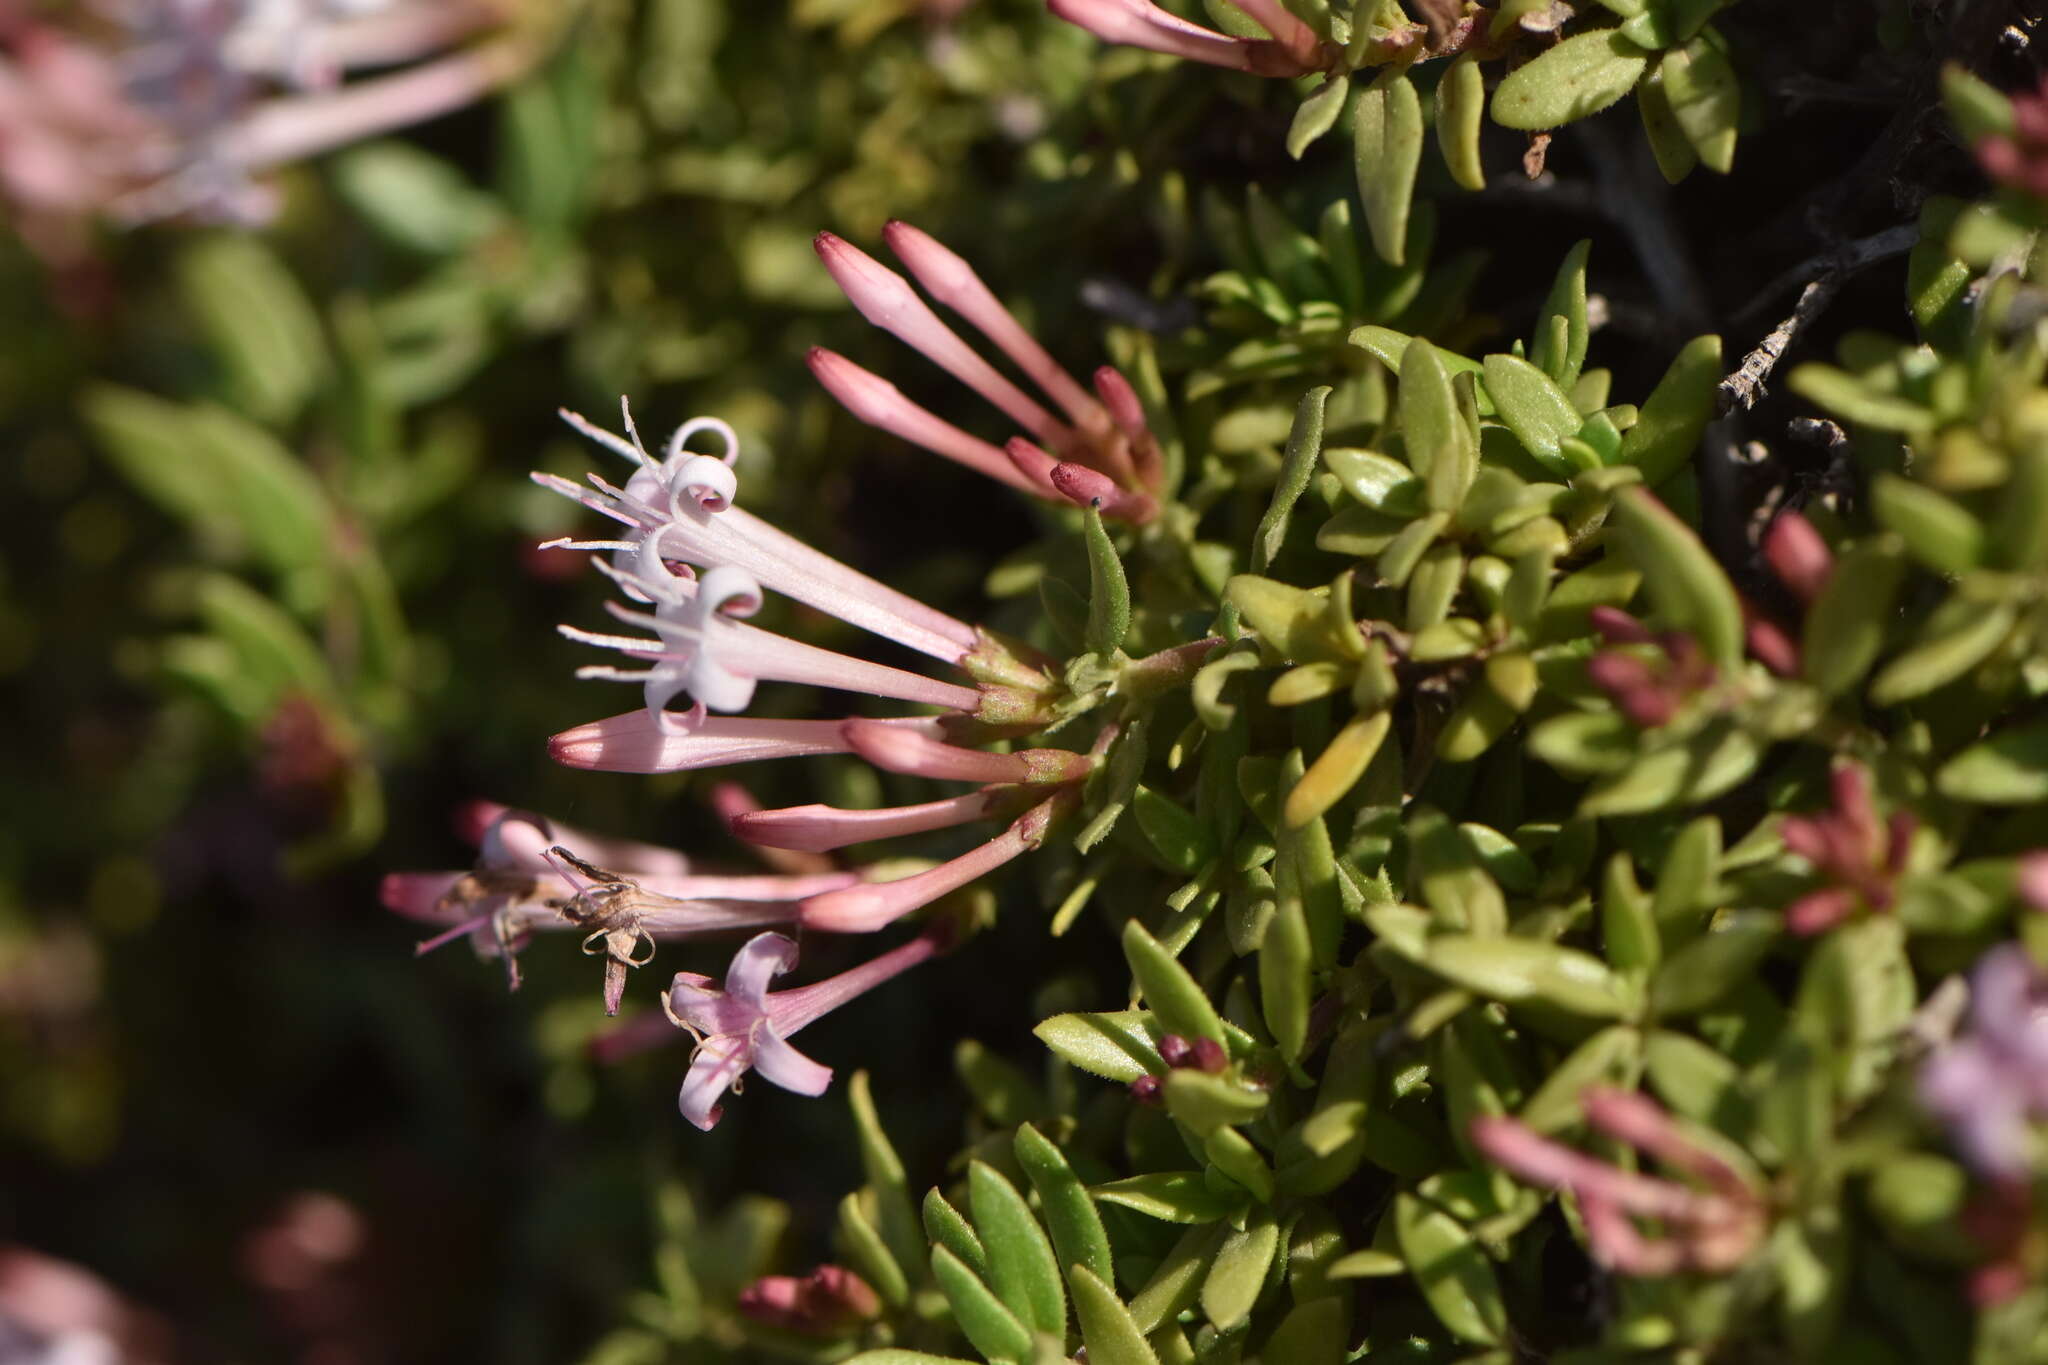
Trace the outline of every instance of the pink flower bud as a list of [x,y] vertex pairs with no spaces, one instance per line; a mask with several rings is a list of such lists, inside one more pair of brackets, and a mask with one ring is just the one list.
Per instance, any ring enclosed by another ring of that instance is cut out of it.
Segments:
[[1834,556],[1827,544],[1810,522],[1797,512],[1785,511],[1774,519],[1763,540],[1764,554],[1774,573],[1796,598],[1809,605],[1818,597],[1833,572]]
[[1040,493],[999,449],[942,420],[905,397],[896,386],[829,350],[813,347],[806,360],[818,382],[857,419],[1027,493]]
[[1630,614],[1612,606],[1600,605],[1589,610],[1588,625],[1610,644],[1650,644],[1655,638],[1647,626]]

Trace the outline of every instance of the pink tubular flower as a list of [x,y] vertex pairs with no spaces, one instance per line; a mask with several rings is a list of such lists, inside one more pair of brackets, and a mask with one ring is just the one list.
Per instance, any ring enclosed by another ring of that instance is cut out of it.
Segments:
[[1948,1128],[1953,1143],[1969,1163],[1989,1178],[2020,1183],[2033,1177],[2048,1153],[2039,1124],[2048,1118],[2048,976],[2022,944],[2006,943],[1987,951],[1972,970],[1968,1034],[1938,1049],[1922,1066],[1917,1083],[1921,1103]]
[[1822,933],[1861,909],[1886,910],[1892,904],[1895,882],[1906,866],[1918,820],[1910,811],[1898,810],[1887,819],[1880,818],[1872,798],[1869,775],[1859,764],[1838,763],[1831,776],[1833,808],[1805,815],[1788,815],[1781,821],[1780,834],[1787,849],[1805,859],[1825,884],[1796,899],[1786,910],[1786,928],[1797,935]]
[[[556,734],[549,743],[551,757],[564,766],[614,772],[662,773],[703,769],[750,761],[853,752],[840,721],[761,719],[746,717],[708,717],[686,731],[677,731],[643,709],[585,724]],[[941,717],[905,717],[874,722],[936,737],[940,733]]]
[[938,866],[895,881],[871,883],[837,889],[808,898],[801,906],[801,923],[808,928],[831,933],[863,933],[877,930],[1041,846],[1054,819],[1076,799],[1071,788],[1064,788],[1019,816],[1003,833],[972,850]]
[[[641,445],[628,408],[621,402],[627,438],[618,437],[569,412],[560,415],[580,433],[637,464],[623,489],[592,475],[589,489],[549,474],[534,473],[534,482],[583,503],[622,524],[627,532],[615,541],[551,541],[554,547],[618,552],[621,567],[634,572],[642,558],[676,562],[704,569],[727,564],[746,570],[759,584],[861,628],[948,663],[961,662],[982,642],[976,629],[863,575],[733,505],[738,490],[731,469],[739,450],[730,428],[714,419],[701,419],[681,426],[658,461]],[[724,457],[697,456],[682,444],[700,430],[716,430],[727,442]]]
[[678,973],[664,1002],[673,1022],[699,1040],[678,1101],[682,1112],[698,1128],[709,1131],[722,1115],[722,1099],[752,1069],[780,1087],[811,1097],[825,1093],[833,1072],[797,1051],[786,1040],[809,1023],[942,951],[942,938],[929,931],[841,974],[804,987],[770,993],[767,982],[795,967],[798,953],[796,942],[775,932],[757,935],[735,953],[722,989],[697,973]]
[[[1702,1185],[1704,1189],[1621,1169],[1541,1136],[1516,1118],[1489,1115],[1472,1119],[1469,1135],[1482,1154],[1523,1181],[1574,1195],[1583,1216],[1593,1258],[1612,1269],[1640,1276],[1666,1275],[1686,1270],[1721,1273],[1737,1268],[1757,1249],[1766,1229],[1765,1207],[1757,1191],[1720,1157],[1685,1135],[1664,1111],[1641,1094],[1591,1086],[1581,1098],[1587,1121],[1595,1130],[1641,1150]],[[1665,1227],[1663,1238],[1646,1238],[1631,1218],[1652,1219]]]
[[1107,41],[1264,76],[1292,77],[1330,68],[1340,55],[1276,0],[1236,0],[1237,6],[1273,35],[1265,40],[1232,37],[1195,25],[1145,0],[1048,0],[1049,12]]
[[686,568],[677,574],[663,560],[642,556],[640,575],[603,566],[616,580],[657,607],[653,615],[607,604],[617,619],[652,631],[658,639],[598,634],[566,626],[559,628],[567,638],[622,652],[652,665],[638,670],[592,665],[579,670],[578,677],[643,682],[648,711],[668,725],[675,720],[666,703],[680,692],[686,692],[698,706],[728,712],[746,709],[760,680],[790,681],[971,712],[979,706],[977,690],[824,650],[740,623],[762,605],[761,586],[747,571],[730,565],[715,566],[699,578]]
[[[477,100],[528,69],[539,52],[523,36],[500,36],[464,50],[466,38],[504,25],[507,11],[488,0],[398,0],[369,15],[313,0],[257,6],[233,0],[188,0],[104,7],[115,21],[87,39],[11,14],[0,37],[0,185],[37,249],[75,251],[85,222],[102,215],[130,223],[181,215],[238,222],[260,221],[274,212],[275,195],[255,177],[266,169],[435,117]],[[344,81],[350,69],[401,67],[360,81]]]
[[893,385],[833,352],[814,348],[808,361],[821,384],[857,418],[1028,493],[1051,499],[1075,496],[1052,477],[1053,467],[1065,461],[1094,471],[1109,485],[1075,501],[1098,504],[1105,514],[1139,522],[1156,515],[1161,470],[1156,442],[1145,427],[1142,408],[1121,375],[1109,384],[1118,402],[1108,406],[1078,383],[1009,312],[966,261],[926,233],[904,222],[890,222],[883,235],[925,291],[981,333],[1065,414],[1062,418],[1025,392],[964,342],[900,275],[830,232],[817,235],[815,248],[832,277],[863,317],[924,355],[1002,411],[1032,438],[1005,450],[956,428],[904,397]]
[[910,806],[870,810],[849,810],[817,804],[770,810],[753,810],[735,814],[728,822],[735,836],[764,848],[824,852],[857,843],[949,828],[995,815],[1012,799],[1000,788],[994,788]]

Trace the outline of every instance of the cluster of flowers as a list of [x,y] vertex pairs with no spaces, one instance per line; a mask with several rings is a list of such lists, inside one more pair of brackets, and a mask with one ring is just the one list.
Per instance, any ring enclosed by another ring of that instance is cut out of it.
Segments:
[[[262,221],[275,210],[274,194],[256,178],[262,171],[463,107],[527,70],[535,53],[529,41],[504,29],[509,15],[500,0],[109,0],[81,6],[60,26],[11,3],[0,4],[0,188],[24,237],[48,257],[75,253],[84,226],[101,216],[128,223],[183,215],[238,222]],[[367,79],[348,80],[350,72],[401,67]]]
[[[771,927],[846,934],[879,931],[1042,844],[1053,821],[1070,809],[1099,756],[1048,747],[995,752],[971,744],[1025,734],[1050,722],[1060,685],[1038,653],[897,592],[737,507],[739,439],[726,422],[702,417],[679,426],[658,457],[646,449],[624,404],[622,437],[566,412],[569,425],[634,465],[623,485],[592,475],[587,486],[544,473],[534,479],[619,523],[615,537],[549,543],[588,553],[628,600],[607,606],[635,635],[561,627],[567,638],[622,654],[631,665],[589,665],[578,676],[639,684],[644,706],[555,735],[550,752],[567,766],[650,774],[776,758],[849,752],[888,772],[975,785],[973,792],[915,805],[865,811],[810,805],[763,811],[733,787],[722,798],[731,828],[778,870],[763,876],[703,876],[676,852],[589,837],[526,812],[481,807],[470,823],[481,853],[475,870],[389,877],[383,895],[390,909],[446,926],[422,951],[466,935],[485,953],[507,957],[535,930],[575,929],[606,963],[606,1009],[616,1013],[629,969],[647,961],[655,942]],[[907,401],[892,385],[830,352],[813,353],[813,371],[857,417],[1031,493],[1142,521],[1156,510],[1160,455],[1133,389],[1113,368],[1099,371],[1093,398],[1013,319],[964,261],[915,228],[893,223],[889,239],[927,288],[985,334],[1069,414],[1059,421],[981,359],[895,274],[829,233],[818,252],[859,310],[992,400],[1045,446],[1019,438],[1000,451]],[[797,941],[780,932],[760,932],[736,952],[722,987],[700,975],[679,972],[663,1001],[667,1018],[698,1041],[680,1107],[702,1129],[718,1121],[722,1098],[750,1068],[797,1093],[821,1094],[832,1073],[788,1046],[794,1031],[947,947],[952,933],[941,917],[917,937],[827,981],[771,993],[767,983],[797,965]],[[953,681],[820,648],[746,623],[773,591],[955,669]],[[825,855],[850,844],[1001,820],[997,835],[944,863],[886,882],[836,866]],[[789,682],[928,707],[934,714],[836,720],[761,719],[742,716],[761,681]],[[706,436],[722,447],[716,455],[690,448]]]

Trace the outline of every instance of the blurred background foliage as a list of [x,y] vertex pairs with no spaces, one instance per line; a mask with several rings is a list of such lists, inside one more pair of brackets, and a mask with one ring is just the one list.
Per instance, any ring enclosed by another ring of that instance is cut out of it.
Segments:
[[[554,769],[543,738],[633,699],[568,677],[581,658],[552,625],[594,616],[596,592],[579,559],[534,551],[580,519],[525,476],[602,466],[553,416],[560,403],[607,423],[622,391],[649,433],[713,412],[740,430],[749,506],[810,541],[930,601],[984,611],[987,568],[1030,536],[1033,513],[960,471],[854,425],[811,383],[802,359],[813,344],[844,351],[970,430],[990,427],[962,394],[889,349],[847,308],[809,248],[821,228],[871,248],[888,218],[907,218],[960,250],[1071,367],[1153,346],[1171,353],[1214,449],[1273,466],[1300,383],[1365,316],[1446,342],[1525,328],[1566,245],[1590,235],[1610,326],[1593,345],[1624,393],[1645,389],[1677,339],[1725,322],[1746,334],[1790,300],[1771,281],[1830,242],[1912,218],[1889,185],[1924,195],[1969,172],[1893,135],[1911,98],[1933,119],[1934,41],[1896,4],[1887,47],[1852,0],[1804,6],[1793,34],[1769,5],[1731,10],[1723,27],[1780,136],[1747,148],[1732,174],[1665,188],[1638,137],[1599,118],[1559,140],[1547,182],[1500,185],[1417,209],[1407,273],[1376,265],[1363,314],[1314,267],[1253,308],[1232,294],[1231,222],[1257,239],[1356,205],[1349,154],[1330,142],[1285,156],[1298,89],[1102,47],[1031,0],[592,0],[547,64],[496,102],[285,172],[283,214],[261,233],[168,226],[99,238],[95,255],[54,272],[12,241],[0,246],[0,479],[9,507],[0,585],[0,802],[0,1220],[19,1241],[88,1265],[175,1325],[181,1359],[562,1361],[585,1351],[625,1314],[685,1337],[690,1301],[725,1302],[746,1273],[819,1255],[838,1193],[858,1180],[845,1109],[762,1089],[708,1137],[676,1121],[679,1050],[593,1070],[595,968],[568,953],[534,953],[522,992],[458,950],[413,962],[406,928],[376,908],[379,869],[467,864],[454,813],[484,797],[739,863],[692,777],[634,778]],[[1094,985],[1054,976],[1041,924],[1016,916],[917,987],[862,1000],[814,1051],[835,1067],[869,1067],[908,1165],[928,1172],[958,1140],[954,1037],[1040,1065],[1030,1021],[1123,984],[1122,959],[1105,939]],[[749,772],[764,800],[874,801],[865,767]],[[1900,318],[1897,278],[1851,280],[1816,338]],[[277,1250],[325,1215],[353,1230],[334,1255]],[[1512,165],[1522,141],[1491,129],[1489,159]]]

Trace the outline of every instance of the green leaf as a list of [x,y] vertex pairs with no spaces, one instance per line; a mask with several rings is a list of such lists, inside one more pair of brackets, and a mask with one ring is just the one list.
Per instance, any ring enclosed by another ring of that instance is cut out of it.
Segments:
[[235,535],[233,510],[224,474],[188,436],[185,407],[142,392],[106,384],[94,384],[85,390],[80,404],[83,416],[101,447],[130,483],[164,510],[204,533]]
[[1337,1296],[1325,1295],[1297,1303],[1270,1335],[1260,1353],[1260,1359],[1267,1362],[1286,1362],[1290,1365],[1342,1365],[1347,1353],[1349,1317],[1347,1301]]
[[1744,632],[1739,601],[1730,580],[1698,536],[1644,488],[1626,488],[1616,497],[1613,515],[1655,603],[1670,627],[1691,632],[1710,660],[1731,673],[1740,668],[1744,655]]
[[1218,1331],[1227,1332],[1247,1320],[1267,1281],[1280,1240],[1280,1229],[1270,1210],[1256,1209],[1248,1219],[1244,1228],[1227,1234],[1204,1280],[1199,1299],[1205,1316]]
[[1194,1305],[1207,1270],[1222,1239],[1229,1231],[1228,1225],[1207,1225],[1190,1228],[1172,1247],[1147,1282],[1130,1301],[1130,1314],[1142,1331],[1151,1332],[1175,1319]]
[[295,417],[330,371],[331,363],[318,319],[312,305],[284,265],[256,235],[220,233],[206,236],[185,250],[176,260],[179,291],[186,309],[206,333],[224,369],[228,398],[236,410],[265,423],[284,423]]
[[1297,406],[1286,445],[1281,472],[1270,503],[1254,534],[1254,568],[1262,570],[1271,563],[1284,543],[1293,506],[1309,483],[1321,452],[1326,404],[1333,390],[1327,386],[1318,386],[1304,393]]
[[1170,1113],[1194,1132],[1204,1136],[1218,1128],[1252,1122],[1266,1111],[1269,1099],[1267,1092],[1249,1087],[1226,1076],[1212,1075],[1190,1068],[1180,1068],[1168,1072],[1161,1087],[1161,1094]]
[[1445,70],[1435,91],[1435,113],[1437,144],[1453,181],[1464,189],[1484,190],[1486,182],[1480,147],[1480,135],[1486,100],[1484,76],[1472,52],[1461,53]]
[[1562,388],[1540,369],[1520,357],[1498,354],[1487,356],[1483,362],[1486,388],[1501,419],[1530,453],[1555,474],[1567,478],[1575,471],[1560,451],[1560,440],[1577,432],[1584,420]]
[[1802,674],[1825,696],[1836,696],[1863,682],[1881,651],[1894,618],[1897,596],[1903,583],[1905,567],[1893,541],[1880,537],[1862,541],[1842,553],[1824,587],[1807,610],[1800,653]]
[[1355,717],[1349,721],[1289,792],[1283,810],[1282,822],[1288,829],[1299,829],[1322,815],[1346,795],[1367,770],[1391,729],[1392,713],[1383,710]]
[[451,255],[470,248],[505,224],[506,214],[496,200],[475,188],[456,167],[405,142],[385,140],[349,149],[332,162],[336,187],[344,200],[373,229],[397,245],[424,255]]
[[902,1265],[891,1253],[864,1208],[860,1191],[847,1193],[840,1203],[838,1225],[841,1250],[854,1269],[866,1279],[886,1303],[899,1307],[908,1302],[910,1293],[908,1276]]
[[1162,1221],[1187,1224],[1213,1222],[1230,1215],[1243,1201],[1212,1190],[1199,1171],[1151,1172],[1094,1186],[1089,1190],[1095,1201],[1114,1204]]
[[847,1360],[846,1365],[975,1365],[958,1357],[940,1356],[919,1351],[897,1348],[881,1348],[863,1352]]
[[1617,101],[1634,86],[1649,64],[1649,54],[1611,29],[1586,32],[1567,39],[1507,75],[1496,89],[1492,105],[1493,119],[1503,127],[1526,131],[1551,129],[1593,114]]
[[1596,783],[1579,804],[1580,815],[1603,817],[1640,814],[1663,809],[1679,802],[1705,802],[1735,787],[1754,771],[1762,753],[1757,741],[1723,716],[1680,743],[1653,750],[1638,757],[1627,768]]
[[1141,785],[1133,793],[1131,806],[1138,825],[1155,851],[1169,867],[1184,874],[1193,873],[1213,856],[1208,835],[1194,815],[1171,799]]
[[1163,1031],[1191,1039],[1207,1038],[1222,1044],[1225,1039],[1222,1022],[1202,988],[1187,971],[1135,918],[1125,923],[1122,939],[1124,954],[1155,1020]]
[[1487,937],[1470,934],[1441,934],[1429,939],[1421,964],[1453,984],[1508,1004],[1536,1002],[1589,1018],[1617,1018],[1629,1012],[1628,992],[1603,962],[1589,954],[1549,942],[1511,937]]
[[994,1126],[1006,1128],[1048,1112],[1048,1102],[1036,1083],[1014,1064],[992,1052],[975,1039],[962,1037],[954,1047],[954,1070],[973,1098],[977,1109]]
[[931,1270],[959,1328],[975,1348],[992,1361],[1021,1362],[1032,1359],[1034,1342],[1030,1331],[980,1278],[946,1248],[940,1245],[931,1251]]
[[868,1072],[857,1071],[848,1084],[848,1099],[855,1121],[860,1153],[867,1182],[874,1192],[880,1233],[899,1266],[915,1266],[927,1246],[902,1164],[881,1123],[872,1098]]
[[1608,959],[1614,967],[1625,972],[1635,969],[1655,970],[1662,956],[1662,939],[1651,898],[1636,882],[1633,862],[1627,853],[1619,850],[1611,856],[1603,878],[1600,902],[1604,943]]
[[2048,721],[2038,721],[2006,729],[1968,748],[1942,766],[1937,775],[1937,788],[1949,798],[1985,805],[2028,805],[2048,800]]
[[1697,152],[1700,161],[1713,171],[1727,173],[1731,168],[1740,116],[1740,86],[1735,72],[1717,40],[1703,35],[1664,55],[1658,69],[1676,121]]
[[1405,1192],[1397,1196],[1391,1212],[1399,1251],[1433,1312],[1454,1337],[1488,1346],[1499,1344],[1508,1329],[1506,1310],[1493,1268],[1472,1236],[1452,1216]]
[[1306,908],[1298,890],[1284,888],[1258,947],[1258,972],[1263,1018],[1282,1056],[1291,1062],[1299,1059],[1305,1046],[1313,991],[1310,975],[1314,956]]
[[[1529,353],[1534,365],[1566,390],[1575,384],[1581,372],[1590,334],[1587,307],[1587,265],[1591,242],[1583,239],[1568,250],[1554,280],[1537,323]],[[1560,346],[1552,324],[1561,320],[1564,325]]]
[[921,1207],[923,1225],[932,1244],[945,1247],[976,1274],[986,1280],[989,1273],[987,1252],[971,1223],[935,1187],[928,1192]]
[[1108,536],[1098,508],[1091,506],[1084,510],[1084,535],[1089,564],[1090,591],[1084,641],[1091,653],[1109,655],[1121,645],[1129,629],[1131,618],[1130,592],[1120,559]]
[[1624,435],[1619,460],[1642,470],[1645,484],[1655,488],[1691,461],[1714,410],[1723,364],[1720,337],[1708,334],[1694,339],[1682,348],[1642,406],[1636,422]]
[[266,711],[290,692],[298,692],[327,708],[339,707],[338,689],[326,659],[304,629],[273,600],[227,574],[204,573],[196,581],[193,604],[211,632],[234,648],[237,664],[243,679],[262,688]]
[[1110,1286],[1083,1265],[1071,1267],[1068,1277],[1090,1365],[1160,1365],[1132,1313],[1118,1298]]
[[1084,1266],[1107,1284],[1113,1280],[1110,1244],[1097,1209],[1060,1149],[1027,1123],[1017,1130],[1014,1147],[1019,1164],[1036,1192],[1062,1267]]
[[1960,504],[1923,484],[1882,470],[1872,478],[1870,492],[1872,507],[1877,519],[1902,538],[1909,553],[1936,572],[1954,576],[1978,567],[1984,562],[1987,540],[1984,524]]
[[1616,711],[1562,713],[1532,727],[1528,739],[1528,750],[1566,776],[1585,778],[1616,772],[1629,766],[1637,756],[1639,731]]
[[1673,1111],[1694,1121],[1725,1131],[1748,1120],[1749,1101],[1742,1091],[1742,1073],[1726,1056],[1691,1036],[1666,1030],[1654,1030],[1646,1038],[1644,1053],[1645,1072],[1660,1096]]
[[1482,936],[1499,936],[1507,930],[1506,903],[1498,885],[1481,862],[1473,845],[1438,808],[1419,804],[1412,808],[1405,825],[1410,859],[1410,877],[1424,901],[1434,911],[1440,925]]
[[1866,386],[1857,376],[1828,365],[1809,363],[1795,368],[1787,378],[1787,386],[1794,392],[1846,421],[1876,430],[1896,432],[1912,437],[1923,435],[1933,428],[1936,418],[1929,409],[1908,399],[1878,392]]
[[1636,99],[1645,134],[1660,172],[1668,184],[1678,184],[1698,163],[1698,153],[1678,122],[1664,83],[1661,64],[1648,72],[1636,87]]
[[2013,134],[2015,121],[2011,100],[1956,62],[1943,65],[1941,76],[1942,96],[1948,111],[1966,140],[1972,143],[1987,136]]
[[1323,452],[1323,463],[1338,479],[1345,491],[1367,507],[1397,517],[1417,515],[1424,510],[1423,483],[1406,464],[1375,451],[1349,447],[1326,447]]
[[1921,696],[1964,676],[1991,655],[2008,638],[2017,617],[2013,607],[2005,603],[1952,598],[1935,611],[1922,630],[1917,644],[1892,659],[1873,679],[1868,692],[1873,703],[1887,707]]
[[1354,147],[1356,175],[1369,232],[1378,256],[1393,265],[1404,265],[1409,216],[1423,146],[1424,128],[1420,99],[1402,68],[1388,68],[1359,95],[1354,108]]
[[1565,1057],[1523,1105],[1518,1116],[1527,1126],[1541,1133],[1557,1132],[1582,1121],[1581,1096],[1589,1086],[1624,1083],[1640,1052],[1640,1035],[1632,1028],[1616,1024],[1594,1033]]
[[1660,1017],[1677,1017],[1706,1009],[1748,979],[1781,936],[1777,916],[1762,912],[1738,912],[1723,917],[1723,923],[1669,955],[1654,979],[1650,994],[1651,1010]]
[[1349,85],[1347,78],[1334,75],[1328,78],[1299,105],[1286,137],[1286,149],[1290,158],[1298,161],[1310,145],[1328,133],[1341,116]]
[[1066,1309],[1060,1266],[1050,1242],[1023,1197],[1005,1177],[984,1162],[974,1160],[969,1167],[969,1192],[975,1227],[987,1254],[990,1284],[1007,1307],[1030,1328],[1058,1337],[1065,1335]]
[[1056,1015],[1039,1023],[1033,1033],[1052,1051],[1073,1066],[1124,1085],[1149,1072],[1162,1072],[1166,1069],[1157,1052],[1155,1041],[1159,1033],[1150,1014],[1141,1010],[1103,1013],[1076,1012]]
[[1236,575],[1225,585],[1225,601],[1237,608],[1243,621],[1284,658],[1297,663],[1320,660],[1355,661],[1365,656],[1365,644],[1354,623],[1332,620],[1329,596],[1255,575]]

